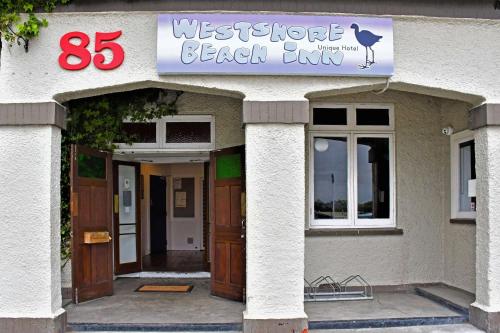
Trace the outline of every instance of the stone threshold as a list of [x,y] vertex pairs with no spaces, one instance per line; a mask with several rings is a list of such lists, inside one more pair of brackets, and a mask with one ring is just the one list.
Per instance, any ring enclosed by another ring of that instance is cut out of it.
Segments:
[[430,317],[397,318],[372,319],[360,320],[346,320],[324,321],[309,321],[309,330],[330,329],[352,329],[375,328],[407,327],[412,326],[446,325],[467,323],[468,319],[464,316],[456,315],[458,316]]
[[145,324],[137,323],[138,324],[112,323],[69,323],[66,329],[70,332],[101,332],[106,331],[129,332],[205,332],[242,331],[242,323],[198,323],[194,324],[186,323],[160,324],[153,324],[149,323]]

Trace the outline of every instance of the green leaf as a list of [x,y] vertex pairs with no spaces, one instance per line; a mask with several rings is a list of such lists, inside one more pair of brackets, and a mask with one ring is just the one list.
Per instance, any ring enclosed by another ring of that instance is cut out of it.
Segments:
[[[37,17],[36,13],[43,11],[47,12],[51,12],[56,6],[68,4],[71,0],[0,0],[0,38],[4,39],[10,47],[16,41],[18,45],[22,45],[22,41],[26,46],[30,39],[38,36],[40,32],[40,27],[48,27],[48,22],[45,18],[41,19]],[[25,20],[21,20],[20,13],[27,13],[29,17]]]
[[33,4],[31,3],[24,3],[23,6],[24,11],[28,13],[28,12],[32,12],[33,10]]

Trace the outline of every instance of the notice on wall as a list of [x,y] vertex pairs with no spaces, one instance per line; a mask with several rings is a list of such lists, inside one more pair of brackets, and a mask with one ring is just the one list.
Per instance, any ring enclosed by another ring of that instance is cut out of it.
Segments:
[[173,180],[174,186],[174,190],[178,190],[182,189],[182,178],[174,178],[174,182]]
[[176,193],[175,191],[175,208],[186,208],[187,206],[187,197],[186,192],[181,191],[177,191]]
[[308,75],[327,76],[331,75],[346,76],[391,76],[393,72],[393,31],[391,18],[380,18],[340,16],[221,14],[161,14],[158,18],[157,67],[159,74],[199,74]]

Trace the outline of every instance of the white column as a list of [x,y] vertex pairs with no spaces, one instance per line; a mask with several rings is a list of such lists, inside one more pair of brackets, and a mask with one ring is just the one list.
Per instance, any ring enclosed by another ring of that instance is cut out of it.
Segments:
[[486,126],[475,130],[476,178],[477,209],[476,218],[476,299],[471,308],[471,321],[477,326],[489,332],[500,332],[500,326],[500,126]]
[[0,126],[0,309],[0,332],[61,332],[64,325],[65,313],[61,306],[60,247],[60,158],[61,131],[58,127],[50,125],[27,125],[23,126]]
[[304,124],[288,124],[263,123],[246,125],[246,180],[247,202],[247,269],[246,310],[244,314],[244,332],[302,332],[307,326],[307,316],[304,311],[303,296],[304,281],[304,230],[305,208],[305,143]]

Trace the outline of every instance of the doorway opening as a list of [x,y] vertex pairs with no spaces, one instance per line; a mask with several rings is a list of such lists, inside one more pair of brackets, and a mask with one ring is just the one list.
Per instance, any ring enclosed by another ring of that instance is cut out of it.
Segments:
[[[201,295],[213,295],[240,302],[244,300],[245,272],[245,199],[244,131],[241,126],[241,99],[237,98],[186,92],[173,94],[162,91],[151,91],[151,96],[175,103],[176,114],[149,118],[123,117],[116,130],[127,134],[113,137],[123,141],[113,142],[113,152],[99,150],[77,145],[73,145],[71,160],[71,225],[72,229],[71,294],[74,303],[102,298],[112,302],[124,294],[141,297],[131,288],[136,276],[143,283],[191,284],[195,286],[192,293],[181,298],[188,300]],[[98,96],[78,100],[74,122],[87,121],[85,110],[100,105]],[[107,100],[116,104],[133,92],[109,94]],[[155,298],[167,302],[176,298],[171,295],[157,293]]]
[[[210,294],[238,301],[244,300],[245,262],[245,192],[244,145],[200,154],[197,158],[161,155],[145,158],[135,155],[131,158],[124,154],[112,156],[108,153],[74,145],[72,161],[72,205],[74,257],[72,261],[73,271],[73,294],[75,303],[113,294],[113,279],[127,274],[151,271],[183,273],[196,272],[207,272],[206,277],[210,277]],[[112,211],[112,220],[107,214]]]
[[[208,193],[209,163],[207,154],[205,159],[200,158],[189,162],[179,163],[154,163],[154,158],[144,162],[136,162],[134,166],[129,163],[115,160],[115,195],[118,201],[118,208],[115,214],[115,234],[119,234],[119,238],[115,240],[115,274],[119,275],[138,271],[187,273],[194,272],[210,272],[209,245]],[[132,263],[133,269],[127,269]],[[164,162],[166,157],[161,157]]]
[[[136,167],[139,171],[139,176],[136,180],[138,189],[137,193],[127,194],[138,198],[134,207],[123,206],[131,203],[124,200],[119,199],[125,195],[118,193],[121,216],[131,214],[137,210],[140,212],[136,218],[140,221],[140,235],[128,233],[122,234],[124,230],[122,220],[118,218],[119,223],[114,230],[120,232],[120,239],[116,240],[118,244],[117,248],[119,252],[135,252],[135,246],[139,246],[139,257],[126,257],[130,261],[141,261],[141,267],[135,271],[192,273],[193,272],[210,272],[209,248],[208,191],[209,163],[207,154],[206,161],[201,159],[185,163],[154,163],[150,160],[138,163]],[[121,255],[116,257],[121,261],[115,263],[116,274],[127,273],[119,268],[125,264]],[[124,175],[118,174],[117,181],[125,184],[131,180]],[[115,165],[120,169],[122,161],[114,161]],[[124,218],[125,225],[129,220]]]

